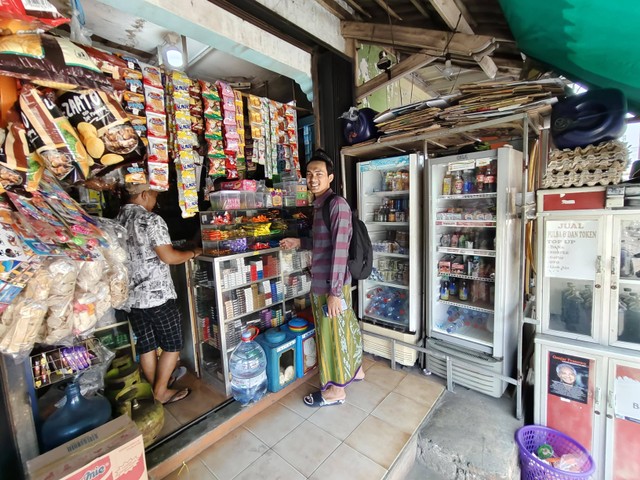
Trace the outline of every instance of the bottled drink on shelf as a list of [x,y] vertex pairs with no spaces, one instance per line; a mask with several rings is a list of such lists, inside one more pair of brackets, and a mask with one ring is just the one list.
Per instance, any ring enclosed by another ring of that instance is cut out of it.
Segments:
[[387,220],[389,222],[395,222],[397,221],[396,216],[396,211],[395,207],[394,202],[393,200],[390,200],[388,209]]
[[452,279],[450,280],[449,289],[449,297],[452,298],[457,296],[458,294],[458,285],[456,279]]
[[463,175],[463,194],[469,194],[474,193],[474,180],[473,171],[471,170],[464,170]]
[[463,193],[464,185],[464,181],[462,176],[461,171],[457,171],[454,176],[453,178],[453,182],[452,183],[453,189],[452,193],[455,194],[461,194]]
[[486,167],[484,176],[483,191],[485,193],[494,193],[497,191],[496,186],[496,165],[494,159]]
[[443,179],[442,188],[442,195],[451,195],[452,191],[452,177],[451,173],[447,172],[446,172]]
[[449,300],[449,290],[450,284],[448,280],[444,280],[441,282],[440,293],[440,299],[443,300]]
[[462,281],[459,288],[459,300],[463,301],[467,301],[469,297],[469,289],[468,284],[466,280],[462,280]]
[[256,401],[263,397],[267,389],[267,381],[266,368],[267,360],[266,355],[262,347],[256,342],[252,340],[252,334],[249,330],[242,333],[242,340],[232,352],[229,363],[229,368],[231,376],[231,389],[234,399],[239,402],[243,406]]
[[483,193],[484,191],[485,166],[481,166],[476,168],[475,175],[475,179],[476,189],[477,193]]

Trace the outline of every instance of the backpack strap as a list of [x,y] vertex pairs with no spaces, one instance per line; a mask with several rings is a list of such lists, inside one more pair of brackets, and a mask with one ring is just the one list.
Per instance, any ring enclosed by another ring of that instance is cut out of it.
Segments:
[[337,195],[334,191],[326,200],[323,205],[322,210],[323,219],[326,227],[331,234],[331,224],[330,211],[331,203],[336,196],[337,198]]

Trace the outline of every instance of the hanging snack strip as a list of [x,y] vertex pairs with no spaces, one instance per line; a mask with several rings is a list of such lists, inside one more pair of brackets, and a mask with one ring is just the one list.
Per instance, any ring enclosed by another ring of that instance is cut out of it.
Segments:
[[246,178],[246,170],[245,149],[246,145],[245,138],[244,113],[242,93],[238,90],[234,90],[235,99],[236,121],[236,127],[238,135],[238,154],[236,160],[238,173],[240,178]]
[[270,157],[274,174],[280,174],[286,171],[285,153],[283,147],[285,139],[285,127],[284,110],[282,104],[273,100],[269,100],[269,130],[270,134],[269,138],[271,146]]
[[202,100],[200,83],[196,80],[192,80],[189,89],[190,112],[191,128],[192,132],[198,137],[198,145],[201,144],[200,140],[204,133],[203,103]]
[[147,119],[148,151],[148,159],[147,170],[151,189],[159,191],[165,191],[169,189],[169,159],[167,139],[168,134],[167,129],[165,102],[161,71],[155,67],[143,64],[142,68],[145,105],[145,111]]
[[193,217],[198,211],[197,183],[195,166],[199,161],[199,156],[195,150],[198,146],[198,139],[196,134],[192,129],[190,107],[190,93],[191,81],[183,72],[173,71],[169,74],[170,102],[172,106],[170,112],[174,141],[174,163],[176,168],[179,200],[183,218]]
[[213,178],[222,177],[226,176],[225,167],[225,156],[223,143],[222,122],[222,114],[220,102],[220,98],[217,87],[209,82],[199,81],[203,105],[203,110],[205,126],[204,134],[206,142],[206,154],[209,161],[209,168],[208,175]]
[[238,179],[237,158],[239,151],[239,135],[237,129],[236,116],[235,95],[233,90],[227,83],[220,81],[216,82],[221,100],[224,150],[226,156],[225,167],[226,177],[229,179]]
[[276,115],[271,106],[271,101],[265,97],[261,98],[262,106],[262,117],[265,124],[265,171],[268,172],[268,178],[271,178],[278,173],[277,168],[276,143],[273,138],[275,134],[272,130],[272,124],[275,121],[271,119]]
[[[250,126],[252,145],[250,149],[251,151],[251,163],[254,165],[265,165],[266,140],[265,123],[262,114],[262,102],[261,98],[250,94],[248,101],[248,115]],[[245,154],[248,162],[249,160],[249,155],[247,151]],[[247,165],[249,169],[252,165],[248,163]]]
[[286,127],[287,139],[289,144],[291,169],[295,171],[297,178],[300,179],[301,177],[298,146],[297,127],[297,115],[295,101],[292,101],[284,105],[285,111]]

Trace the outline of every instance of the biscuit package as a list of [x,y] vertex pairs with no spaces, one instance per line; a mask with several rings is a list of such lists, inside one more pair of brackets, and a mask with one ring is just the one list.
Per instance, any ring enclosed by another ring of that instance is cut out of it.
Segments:
[[146,149],[127,116],[117,100],[110,95],[100,91],[84,92],[64,92],[58,98],[58,104],[68,119],[76,128],[87,152],[95,162],[91,169],[91,176],[103,175],[116,168],[137,162],[143,162],[146,153]]

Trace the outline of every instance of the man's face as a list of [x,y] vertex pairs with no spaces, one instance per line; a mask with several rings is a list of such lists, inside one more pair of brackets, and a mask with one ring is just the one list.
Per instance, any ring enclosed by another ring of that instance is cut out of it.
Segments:
[[330,184],[334,177],[333,174],[328,175],[325,162],[319,161],[312,161],[307,166],[307,172],[306,176],[308,189],[317,197],[323,194],[330,188]]
[[559,373],[558,375],[562,382],[568,384],[574,384],[576,379],[576,376],[574,371],[568,368],[562,368]]

